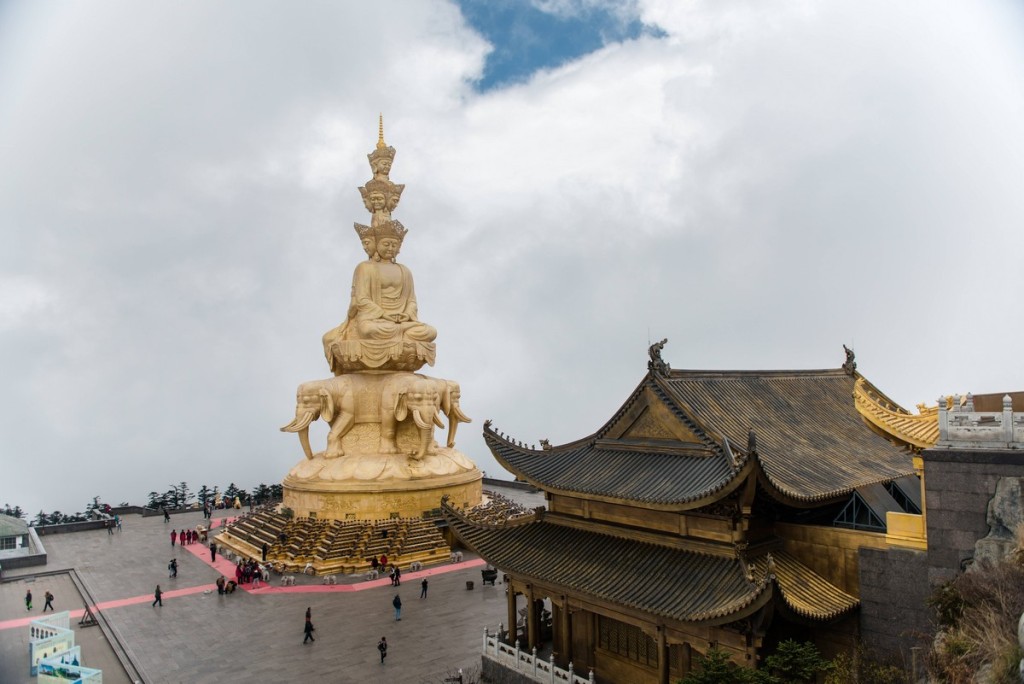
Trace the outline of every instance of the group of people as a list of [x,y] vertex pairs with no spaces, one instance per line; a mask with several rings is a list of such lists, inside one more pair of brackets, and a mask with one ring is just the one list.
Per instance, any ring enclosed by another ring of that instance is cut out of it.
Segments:
[[240,559],[236,565],[235,572],[236,582],[239,584],[247,584],[252,582],[254,588],[258,588],[261,580],[267,581],[269,577],[269,568],[252,559],[244,560]]
[[389,569],[387,554],[382,554],[379,559],[375,556],[370,558],[370,564],[373,571],[378,572],[382,572],[387,571],[391,580],[391,586],[400,586],[401,582],[401,571],[399,567],[392,563]]
[[[52,602],[54,600],[54,596],[51,592],[47,590],[44,595],[45,599],[44,607],[42,612],[46,612],[48,610],[53,611],[54,609]],[[25,600],[26,607],[28,611],[32,611],[32,604],[33,598],[31,589],[28,589],[26,593]]]
[[172,547],[179,543],[182,547],[187,544],[190,545],[199,541],[200,534],[194,529],[183,529],[179,532],[174,530],[170,533],[171,543]]
[[235,580],[228,580],[225,576],[221,575],[216,581],[217,590],[219,595],[230,594],[235,592],[238,583]]

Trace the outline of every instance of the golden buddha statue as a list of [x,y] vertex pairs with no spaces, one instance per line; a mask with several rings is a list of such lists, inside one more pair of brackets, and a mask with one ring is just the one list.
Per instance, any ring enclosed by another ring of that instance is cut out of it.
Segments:
[[335,375],[366,370],[413,371],[434,363],[436,330],[418,319],[413,277],[409,269],[395,261],[407,231],[400,222],[391,219],[391,212],[397,205],[404,185],[393,184],[388,177],[396,150],[384,144],[382,128],[376,150],[367,155],[374,177],[359,189],[367,209],[372,214],[370,227],[356,223],[354,227],[369,258],[358,264],[353,275],[351,295],[346,321],[322,336],[325,355]]

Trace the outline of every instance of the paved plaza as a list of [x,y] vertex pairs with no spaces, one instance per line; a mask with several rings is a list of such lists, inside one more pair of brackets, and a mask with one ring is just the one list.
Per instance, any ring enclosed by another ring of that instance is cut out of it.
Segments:
[[[71,610],[75,626],[85,604],[95,602],[109,626],[110,640],[99,627],[76,628],[86,666],[103,668],[106,684],[132,681],[118,661],[118,652],[128,657],[145,683],[258,682],[349,682],[440,683],[458,668],[478,672],[484,626],[495,627],[507,615],[504,586],[481,586],[481,560],[467,554],[463,563],[438,565],[402,575],[402,587],[395,589],[387,578],[371,581],[349,578],[335,586],[322,586],[320,578],[297,576],[296,587],[282,587],[276,574],[260,589],[219,596],[214,583],[221,573],[233,577],[230,563],[219,557],[213,565],[207,546],[170,547],[170,530],[202,524],[202,512],[175,515],[168,524],[160,517],[125,516],[122,532],[110,535],[103,529],[42,537],[49,558],[46,566],[6,572],[0,588],[0,683],[35,682],[29,675],[28,621],[41,616],[44,591],[54,593],[56,610]],[[312,608],[316,643],[302,645],[305,608]],[[376,644],[385,635],[389,646],[387,662],[381,666]],[[403,601],[402,621],[395,621],[391,601],[397,592]],[[179,564],[177,579],[168,579],[167,564],[175,556]],[[164,591],[162,608],[151,606],[157,583]],[[28,613],[23,601],[26,588],[32,588],[34,608]],[[427,599],[419,598],[422,577],[430,581]],[[79,582],[65,571],[73,568]],[[81,588],[93,601],[81,597]]]

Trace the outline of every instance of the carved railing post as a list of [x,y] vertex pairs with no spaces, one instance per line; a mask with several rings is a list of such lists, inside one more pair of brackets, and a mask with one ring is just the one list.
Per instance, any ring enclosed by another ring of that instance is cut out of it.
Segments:
[[1002,398],[1002,416],[1004,440],[1008,445],[1014,441],[1013,416],[1012,399],[1008,394]]
[[595,677],[593,669],[591,668],[589,672],[589,680],[590,684],[594,684],[595,682]]
[[555,672],[556,668],[554,660],[554,652],[551,652],[549,659],[549,684],[555,684]]
[[516,671],[521,671],[520,662],[520,642],[518,638],[515,641],[515,649],[514,653],[515,659],[515,665]]
[[531,659],[533,672],[533,676],[536,680],[537,674],[537,666],[538,662],[537,653],[537,648],[535,645],[532,649],[532,657]]
[[486,654],[488,650],[489,632],[487,627],[485,626],[484,630],[483,647],[483,652]]
[[938,417],[940,436],[940,440],[943,441],[948,440],[948,423],[947,400],[945,396],[940,396],[938,400]]
[[571,661],[568,664],[568,677],[567,681],[571,684],[574,684],[574,667]]

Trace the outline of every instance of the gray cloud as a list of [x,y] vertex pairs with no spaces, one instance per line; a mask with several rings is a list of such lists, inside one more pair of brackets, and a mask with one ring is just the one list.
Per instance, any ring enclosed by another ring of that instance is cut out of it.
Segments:
[[638,3],[638,17],[668,34],[615,45],[501,91],[473,93],[488,47],[447,3],[378,4],[353,10],[335,5],[195,4],[24,5],[0,15],[0,370],[7,390],[0,416],[0,447],[7,475],[0,497],[28,508],[80,509],[94,493],[117,502],[184,479],[194,484],[277,482],[301,455],[293,437],[276,431],[289,417],[296,383],[327,374],[319,336],[344,318],[352,269],[361,253],[350,224],[366,216],[355,188],[366,180],[379,110],[398,154],[392,177],[408,186],[396,216],[411,229],[400,258],[415,272],[421,316],[439,329],[437,376],[459,379],[474,429],[462,428],[460,447],[490,473],[498,471],[477,432],[485,417],[524,441],[576,439],[598,428],[644,374],[648,341],[670,337],[665,356],[676,368],[838,368],[842,342],[856,345],[861,371],[906,406],[952,391],[1000,391],[1024,387],[1012,343],[1023,331],[1015,307],[1020,290],[1024,100],[1020,18],[995,5],[844,3],[776,6],[769,15],[753,4]]

